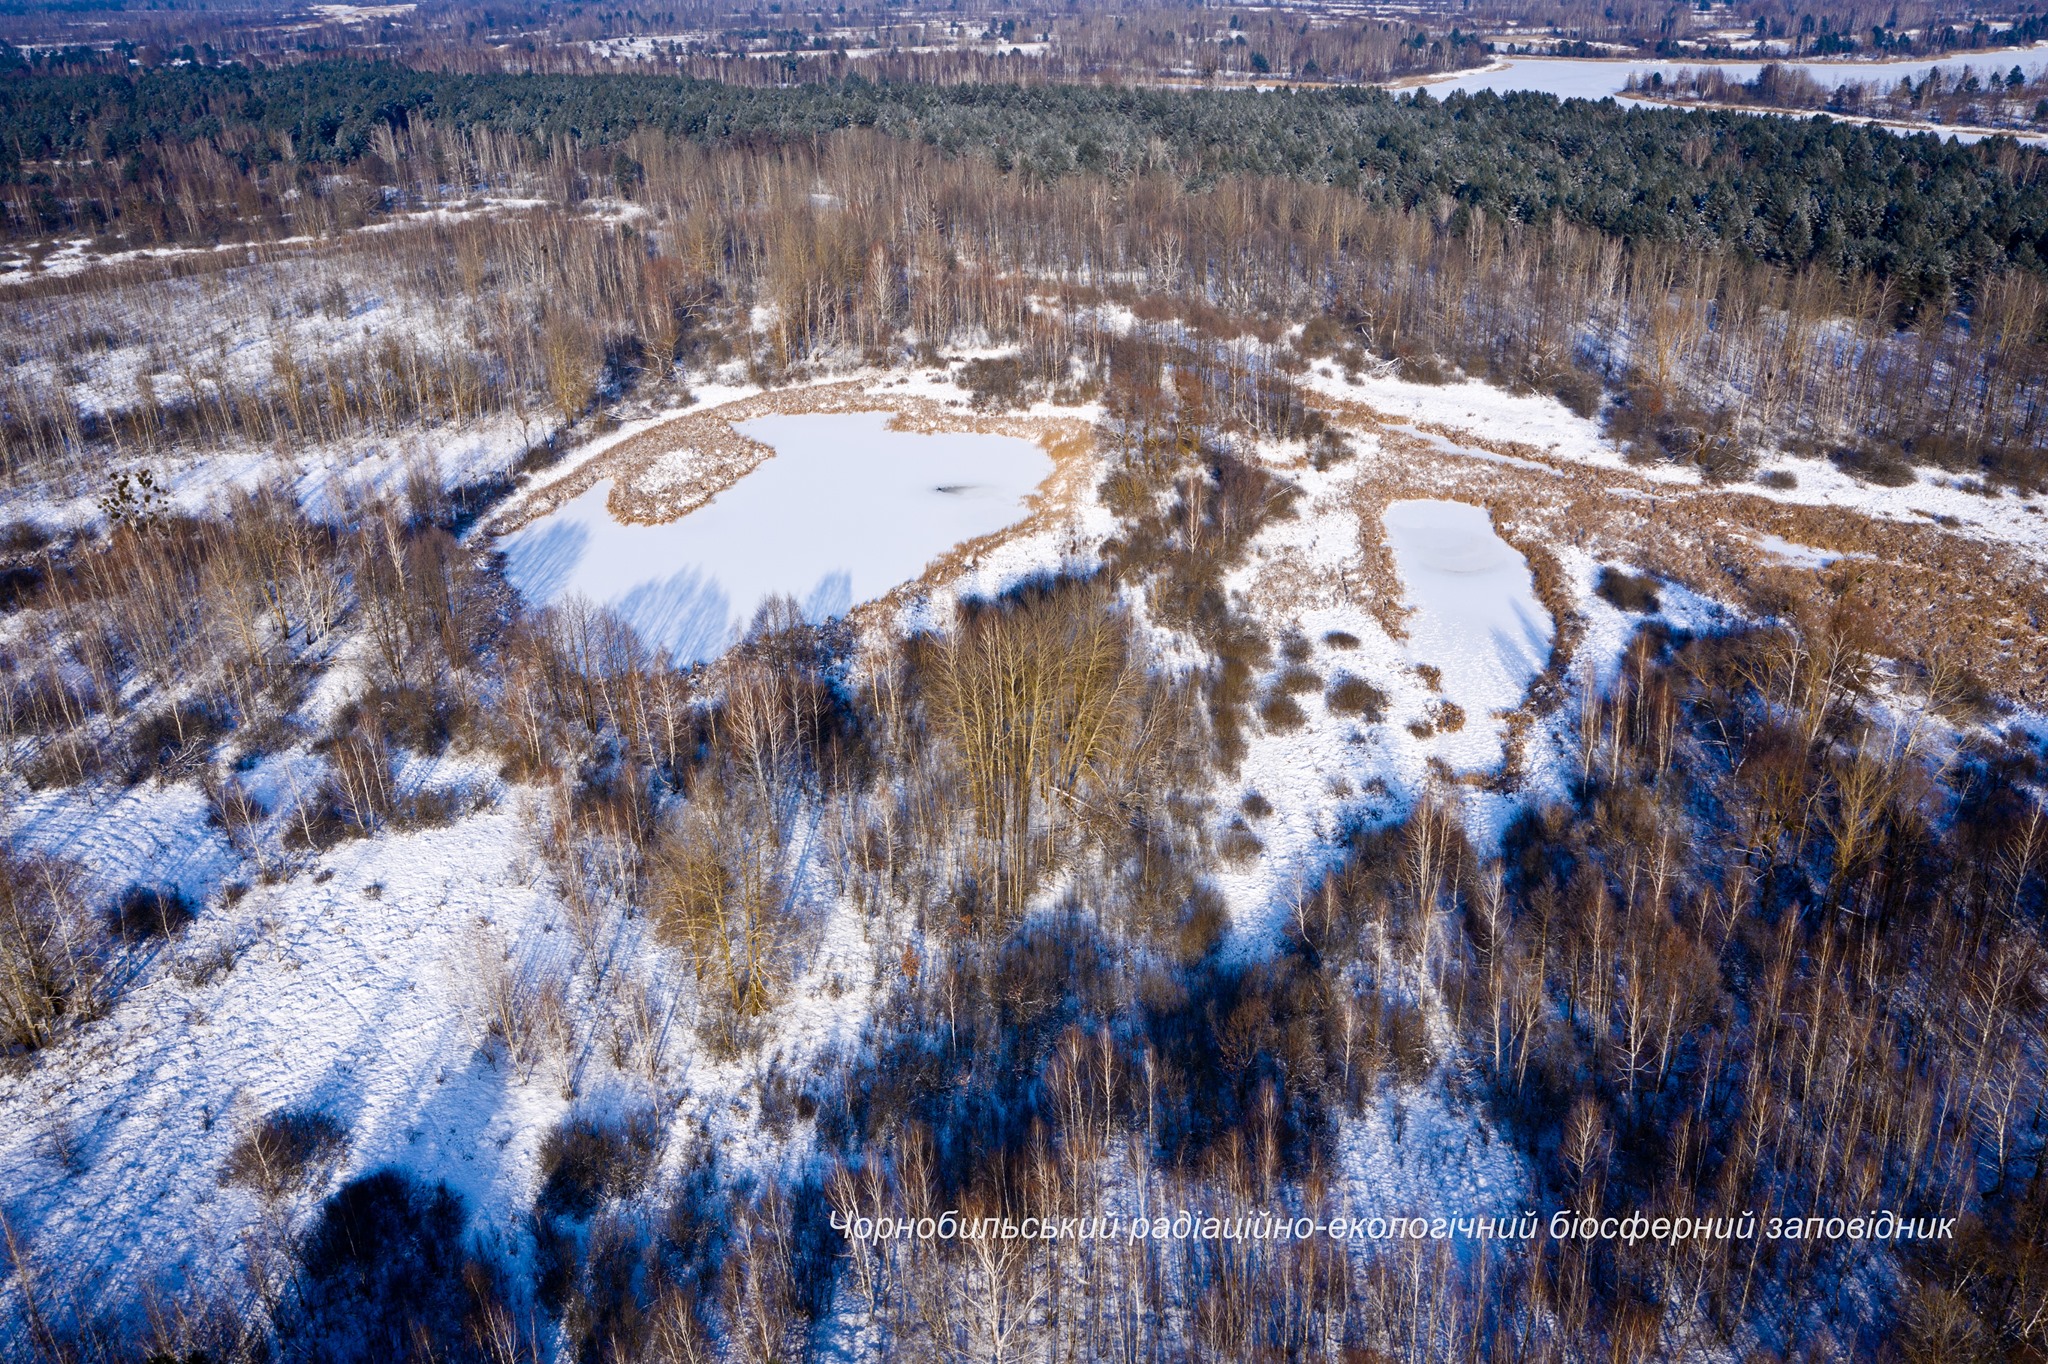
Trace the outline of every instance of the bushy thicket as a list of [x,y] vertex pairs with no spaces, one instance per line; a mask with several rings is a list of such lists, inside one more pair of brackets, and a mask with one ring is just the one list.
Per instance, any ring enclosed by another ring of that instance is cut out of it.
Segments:
[[[1131,1215],[1133,1199],[1230,1218],[1267,1212],[1324,1216],[1337,1207],[1343,1126],[1397,1116],[1418,1095],[1478,1115],[1533,1171],[1522,1203],[1604,1214],[1770,1216],[1852,1209],[1959,1217],[1955,1242],[1888,1254],[1861,1243],[1716,1241],[1678,1247],[1585,1242],[1450,1251],[1259,1244],[874,1243],[849,1247],[841,1296],[904,1358],[987,1351],[1005,1339],[1090,1359],[1142,1347],[1273,1358],[1431,1357],[1448,1329],[1478,1358],[1660,1357],[1688,1341],[1831,1339],[1850,1356],[1924,1360],[2022,1357],[2040,1348],[2044,1050],[2040,974],[2047,906],[2038,748],[2019,734],[1972,739],[1952,763],[1931,760],[1931,735],[1876,706],[1852,623],[1820,611],[1724,639],[1641,635],[1614,690],[1589,708],[1571,801],[1530,811],[1495,861],[1478,856],[1447,809],[1427,799],[1402,823],[1357,832],[1337,869],[1299,893],[1278,955],[1252,964],[1202,950],[1177,960],[1162,939],[1121,926],[1103,897],[1024,927],[993,961],[982,948],[905,992],[910,1025],[845,1100],[856,1141],[829,1187],[835,1204],[897,1216]],[[1873,1272],[1898,1274],[1899,1294],[1817,1304],[1814,1289]],[[1937,677],[1931,704],[1954,701]]]

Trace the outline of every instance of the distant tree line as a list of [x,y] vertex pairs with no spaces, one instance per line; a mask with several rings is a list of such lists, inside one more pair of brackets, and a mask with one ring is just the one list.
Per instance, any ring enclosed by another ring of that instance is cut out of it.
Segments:
[[1668,80],[1656,72],[1647,83],[1632,75],[1628,87],[1650,97],[1671,101],[1822,111],[1849,117],[2034,130],[2048,120],[2048,76],[2038,73],[2031,77],[2017,64],[2002,74],[1994,68],[1979,72],[1966,63],[1958,68],[1934,68],[1917,82],[1908,75],[1887,89],[1883,83],[1849,78],[1830,88],[1801,68],[1774,64],[1764,66],[1751,81],[1732,80],[1716,68],[1681,70]]
[[[2042,483],[2048,279],[2008,267],[1968,285],[1776,267],[1653,240],[1633,244],[1566,222],[1520,225],[1438,203],[1391,210],[1342,188],[1285,177],[1231,176],[1194,191],[1172,173],[1074,174],[1044,182],[863,129],[771,153],[648,134],[585,155],[563,142],[532,160],[519,137],[415,122],[367,158],[382,186],[345,172],[267,185],[203,146],[166,154],[165,168],[120,189],[115,215],[133,246],[255,239],[247,251],[190,251],[17,282],[0,314],[13,345],[0,378],[0,480],[79,491],[99,480],[109,458],[155,462],[248,445],[296,450],[499,413],[537,424],[530,438],[734,361],[767,383],[854,355],[883,366],[951,344],[1019,346],[1009,388],[1084,398],[1098,368],[1102,306],[1222,343],[1253,336],[1284,367],[1321,363],[1354,373],[1390,362],[1409,378],[1439,382],[1461,371],[1516,391],[1542,390],[1595,417],[1638,458],[1682,461],[1717,479],[1744,477],[1761,449],[1786,448],[1834,458],[1866,477],[1908,481],[1917,462],[2024,488]],[[200,292],[262,342],[259,360],[191,345],[189,310]],[[373,300],[431,325],[378,335],[314,337]],[[527,199],[528,208],[484,211],[477,186]]]
[[2039,3],[1742,0],[1705,9],[1671,0],[1480,0],[1451,7],[1367,13],[1310,2],[1243,11],[1165,3],[948,4],[943,10],[818,0],[761,7],[753,0],[554,4],[544,0],[454,0],[414,8],[169,4],[0,2],[0,69],[128,71],[129,67],[253,60],[272,65],[368,54],[427,69],[530,72],[669,71],[753,84],[835,79],[854,71],[909,80],[1183,80],[1247,74],[1310,81],[1364,81],[1475,65],[1485,51],[1595,58],[1645,52],[1679,59],[1933,55],[2028,46],[2048,31]]
[[1898,283],[1904,309],[2005,265],[2039,271],[2048,252],[2048,194],[2036,155],[2002,142],[1964,146],[1821,121],[1762,119],[1719,112],[1642,111],[1526,93],[1397,97],[1380,90],[1160,91],[1064,86],[907,85],[853,80],[762,89],[650,76],[525,76],[434,73],[381,64],[330,62],[269,71],[232,67],[21,79],[0,90],[0,161],[12,234],[118,231],[120,185],[140,183],[181,148],[212,149],[236,172],[280,192],[339,167],[363,167],[376,179],[378,141],[415,120],[515,136],[538,150],[565,142],[582,151],[619,147],[636,133],[657,132],[711,146],[767,147],[800,143],[851,127],[925,141],[952,155],[983,155],[1003,171],[1041,182],[1087,171],[1125,179],[1144,171],[1170,172],[1197,187],[1234,174],[1279,174],[1349,189],[1372,205],[1540,224],[1557,217],[1635,242],[1668,241],[1780,265],[1873,273]]

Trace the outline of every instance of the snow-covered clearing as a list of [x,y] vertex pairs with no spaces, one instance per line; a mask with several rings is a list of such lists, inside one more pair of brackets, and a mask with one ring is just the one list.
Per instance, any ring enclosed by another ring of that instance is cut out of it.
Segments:
[[[370,435],[301,447],[287,453],[251,444],[216,452],[207,457],[165,463],[131,460],[128,471],[150,471],[169,509],[196,516],[214,514],[234,491],[253,492],[267,485],[288,490],[310,517],[340,521],[355,503],[404,499],[409,481],[420,475],[452,490],[509,476],[532,446],[538,431],[512,414],[500,412],[401,436]],[[0,520],[21,519],[58,533],[92,530],[102,523],[105,484],[79,480],[69,489],[49,488],[36,497],[0,497]]]
[[[74,857],[110,890],[135,877],[181,889],[206,908],[180,941],[131,962],[112,1012],[65,1046],[60,1062],[0,1075],[0,1209],[40,1265],[89,1298],[94,1283],[129,1284],[137,1273],[189,1272],[200,1282],[232,1283],[251,1244],[295,1225],[340,1180],[395,1161],[463,1196],[471,1233],[514,1263],[526,1254],[540,1140],[566,1112],[656,1110],[670,1135],[663,1157],[676,1169],[707,1159],[738,1175],[807,1160],[808,1128],[765,1129],[753,1095],[765,1069],[796,1074],[858,1045],[876,973],[862,915],[828,893],[816,829],[798,845],[797,901],[806,907],[808,963],[773,1016],[773,1036],[759,1054],[721,1062],[691,1041],[693,1005],[658,964],[643,918],[613,916],[579,927],[535,846],[545,795],[467,774],[489,805],[450,826],[345,843],[287,880],[226,894],[236,859],[205,822],[205,801],[190,783],[93,798],[68,791],[17,806],[8,831],[24,846]],[[221,1177],[236,1139],[268,1111],[309,1105],[342,1120],[351,1138],[337,1171],[274,1209]],[[561,1036],[532,1060],[512,1056],[493,1028],[504,989]],[[409,777],[443,783],[460,763],[443,762]],[[273,758],[265,769],[304,764],[304,756]],[[263,770],[259,787],[292,775]]]
[[608,511],[609,479],[506,538],[511,580],[530,601],[544,604],[574,593],[611,606],[648,638],[684,660],[705,660],[723,651],[770,595],[792,596],[812,620],[835,616],[918,575],[930,561],[954,546],[1000,530],[1024,516],[1026,498],[1054,469],[1046,452],[1021,438],[971,433],[914,433],[891,429],[887,413],[767,415],[738,427],[776,453],[703,506],[675,521],[650,525],[618,521]]
[[1348,1178],[1346,1191],[1352,1216],[1516,1216],[1524,1210],[1531,1178],[1523,1153],[1502,1140],[1474,1097],[1449,1097],[1444,1086],[1427,1082],[1413,1086],[1394,1085],[1361,1113],[1342,1122],[1338,1139],[1340,1158]]
[[[522,1167],[560,1098],[548,1085],[521,1083],[482,1053],[480,1021],[460,1004],[477,996],[474,965],[482,940],[547,942],[545,891],[511,864],[528,823],[513,803],[448,829],[345,846],[316,877],[253,890],[231,904],[181,866],[169,871],[209,905],[182,951],[196,964],[210,948],[226,962],[212,977],[160,963],[58,1065],[0,1079],[0,1168],[8,1172],[10,1218],[38,1252],[73,1281],[145,1266],[221,1269],[260,1216],[254,1197],[216,1178],[237,1135],[267,1110],[312,1102],[346,1120],[353,1135],[350,1163],[365,1169],[399,1157],[447,1180],[496,1219],[512,1215]],[[129,837],[114,836],[69,799],[23,810],[26,840],[60,849],[108,880],[149,867],[148,847],[215,847],[197,791],[184,787],[122,798]]]

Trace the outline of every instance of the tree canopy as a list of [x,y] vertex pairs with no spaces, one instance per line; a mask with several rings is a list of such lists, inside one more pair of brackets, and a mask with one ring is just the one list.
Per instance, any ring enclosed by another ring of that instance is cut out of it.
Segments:
[[663,76],[454,74],[350,60],[272,69],[187,67],[131,74],[29,77],[0,88],[0,135],[9,179],[35,181],[41,162],[139,159],[166,145],[207,143],[248,167],[273,159],[342,167],[369,156],[376,127],[420,119],[599,149],[646,128],[711,144],[775,146],[857,127],[925,141],[950,154],[984,156],[1024,177],[1167,170],[1200,185],[1231,174],[1284,175],[1343,185],[1384,206],[1478,211],[1529,223],[1557,216],[1631,240],[1670,240],[1784,265],[1873,272],[1940,287],[2006,264],[2037,271],[2048,253],[2048,190],[2039,181],[2040,154],[2000,141],[1967,145],[1820,118],[1805,120],[1711,111],[1649,110],[1528,93],[1398,97],[1382,90],[1176,91],[1053,85],[910,85],[857,81],[755,89]]

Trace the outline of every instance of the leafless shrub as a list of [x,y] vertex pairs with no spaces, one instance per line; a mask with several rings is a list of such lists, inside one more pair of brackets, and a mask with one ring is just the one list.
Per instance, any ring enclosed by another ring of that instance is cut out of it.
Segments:
[[641,1075],[651,1082],[659,1079],[663,1073],[666,1014],[645,980],[635,977],[613,978],[611,985],[611,1026],[608,1040],[609,1060],[622,1072],[637,1063]]
[[392,744],[426,755],[440,754],[447,746],[452,733],[460,723],[456,699],[440,690],[413,686],[392,686],[375,690],[350,705],[377,711],[380,729]]
[[345,710],[337,719],[337,729],[318,744],[329,762],[329,772],[310,793],[304,795],[284,825],[287,845],[323,850],[349,838],[369,836],[390,821],[400,805],[393,759],[377,712],[357,708]]
[[957,383],[969,391],[975,409],[985,411],[1004,411],[1027,405],[1029,401],[1022,364],[1016,357],[971,360],[962,365],[955,377]]
[[93,1134],[87,1124],[74,1120],[61,1118],[52,1122],[43,1134],[39,1145],[42,1156],[70,1176],[77,1177],[87,1172],[91,1167],[96,1150]]
[[1408,382],[1436,386],[1444,385],[1450,382],[1452,375],[1436,355],[1424,352],[1399,354],[1395,357],[1399,377]]
[[0,1035],[9,1050],[33,1051],[50,1043],[66,1020],[90,1016],[99,1003],[105,941],[99,921],[88,911],[74,867],[49,858],[22,857],[0,847]]
[[209,767],[202,775],[200,784],[207,801],[208,823],[222,831],[238,855],[256,862],[260,871],[265,867],[261,830],[267,814],[247,785],[232,775],[224,775]]
[[1272,686],[1276,692],[1291,695],[1309,694],[1321,690],[1323,683],[1323,677],[1312,668],[1297,661],[1283,670]]
[[228,730],[216,708],[198,703],[184,701],[142,717],[129,732],[127,739],[128,753],[127,778],[131,783],[153,778],[160,780],[180,775],[203,762],[206,750]]
[[446,827],[464,816],[487,807],[490,800],[486,792],[460,787],[431,787],[418,790],[400,799],[395,805],[391,815],[392,827],[404,830]]
[[232,938],[222,937],[213,941],[197,945],[182,953],[172,964],[172,972],[176,979],[188,989],[203,989],[231,971],[242,954],[243,946]]
[[1211,650],[1215,660],[1208,679],[1207,700],[1218,765],[1226,772],[1235,772],[1248,747],[1244,732],[1257,697],[1256,676],[1269,663],[1270,648],[1253,622],[1236,616],[1214,633]]
[[490,930],[479,926],[470,945],[478,993],[473,1000],[480,1014],[487,1042],[495,1042],[514,1066],[533,1067],[553,1049],[565,1046],[569,1039],[565,991],[560,977],[537,952],[515,955]]
[[109,929],[113,936],[127,943],[137,943],[159,938],[168,939],[178,934],[195,920],[197,913],[189,899],[176,887],[161,887],[136,884],[129,887],[119,896],[109,918]]
[[1691,404],[1661,383],[1645,378],[1638,380],[1606,414],[1608,436],[1626,448],[1630,459],[1639,463],[1669,461],[1696,468],[1708,482],[1723,483],[1749,476],[1755,465],[1756,452],[1734,411],[1724,408],[1709,409]]
[[1386,1053],[1393,1062],[1396,1073],[1403,1083],[1414,1084],[1425,1078],[1434,1067],[1435,1059],[1426,1021],[1419,1008],[1409,1002],[1390,1001],[1386,1005],[1380,1019],[1381,1034]]
[[50,546],[57,536],[35,520],[15,519],[0,524],[0,555],[27,555],[36,553]]
[[1385,693],[1365,680],[1356,676],[1344,675],[1334,681],[1326,695],[1326,705],[1334,714],[1357,715],[1372,723],[1380,723],[1384,718],[1388,699]]
[[1264,844],[1241,819],[1232,822],[1218,838],[1218,855],[1231,864],[1241,866],[1255,859],[1264,849]]
[[1303,727],[1307,722],[1307,714],[1293,696],[1284,692],[1276,692],[1267,696],[1258,709],[1260,718],[1268,732],[1279,734],[1290,733]]
[[763,800],[757,788],[711,777],[703,779],[655,850],[649,873],[655,924],[665,939],[684,948],[700,980],[711,984],[719,1011],[741,1020],[756,1017],[775,1001],[789,970],[796,929],[787,857],[792,810],[786,801]]
[[605,1199],[630,1198],[644,1186],[652,1172],[662,1133],[654,1113],[642,1110],[620,1119],[603,1119],[586,1115],[569,1115],[543,1139],[537,1156],[542,1182],[536,1203],[537,1210],[547,1216],[589,1217]]
[[222,1183],[251,1187],[267,1200],[274,1200],[293,1189],[317,1184],[345,1151],[350,1138],[344,1125],[324,1110],[307,1107],[287,1107],[270,1112],[247,1129],[235,1142],[221,1173]]
[[1838,446],[1830,452],[1830,459],[1839,467],[1861,481],[1887,487],[1910,486],[1916,479],[1912,460],[1902,447],[1892,442],[1871,442],[1862,444]]
[[1598,375],[1576,367],[1569,367],[1560,372],[1549,384],[1549,390],[1566,408],[1582,418],[1591,418],[1597,415],[1604,395],[1603,385]]
[[1657,579],[1648,575],[1633,574],[1610,565],[1603,566],[1597,580],[1595,590],[1600,596],[1618,609],[1633,613],[1655,613],[1660,607]]

